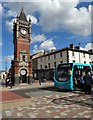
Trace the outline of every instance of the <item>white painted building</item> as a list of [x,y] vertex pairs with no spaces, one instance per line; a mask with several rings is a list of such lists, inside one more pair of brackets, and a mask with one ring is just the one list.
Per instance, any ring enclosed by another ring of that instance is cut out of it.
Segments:
[[50,71],[48,70],[54,70],[57,65],[64,62],[66,63],[69,62],[73,62],[80,63],[78,62],[82,63],[86,63],[90,64],[88,63],[93,63],[93,52],[91,51],[80,50],[79,47],[80,46],[74,47],[73,43],[72,45],[71,43],[70,47],[68,47],[58,50],[56,50],[52,52],[50,52],[46,54],[41,55],[34,59],[32,56],[32,63],[34,67],[34,63],[37,67],[36,68],[32,67],[34,73],[35,72],[41,70],[39,71],[43,70],[42,71],[46,70]]

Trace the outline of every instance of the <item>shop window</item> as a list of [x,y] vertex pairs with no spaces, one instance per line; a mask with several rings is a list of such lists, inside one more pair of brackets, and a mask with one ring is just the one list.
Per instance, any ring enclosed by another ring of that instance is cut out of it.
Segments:
[[56,69],[56,62],[54,62],[54,66]]
[[48,67],[50,70],[50,63],[48,63]]

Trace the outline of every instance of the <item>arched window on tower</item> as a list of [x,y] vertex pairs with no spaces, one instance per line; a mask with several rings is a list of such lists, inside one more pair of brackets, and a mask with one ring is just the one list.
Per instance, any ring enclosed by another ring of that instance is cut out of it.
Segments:
[[23,55],[23,61],[25,61],[25,55]]

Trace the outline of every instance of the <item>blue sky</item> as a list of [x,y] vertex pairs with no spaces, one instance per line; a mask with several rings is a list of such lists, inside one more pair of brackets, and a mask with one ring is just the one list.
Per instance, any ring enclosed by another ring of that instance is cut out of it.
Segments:
[[69,47],[69,44],[73,43],[76,47],[80,42],[82,48],[87,49],[91,48],[91,12],[93,9],[91,2],[81,2],[80,4],[78,0],[75,0],[75,2],[60,2],[60,0],[49,0],[49,2],[22,2],[24,3],[10,2],[0,3],[0,10],[2,10],[2,13],[0,13],[0,16],[2,16],[2,38],[0,38],[0,50],[2,47],[2,67],[0,64],[0,70],[3,69],[5,69],[6,65],[6,60],[7,62],[7,67],[9,68],[11,64],[10,65],[10,60],[13,55],[14,51],[13,40],[12,23],[18,13],[18,16],[20,12],[22,7],[23,6],[25,14],[26,14],[27,18],[31,17],[32,23],[32,40],[30,50],[31,54],[33,54],[37,52],[45,50],[45,51],[49,51],[52,49],[60,49],[65,47]]

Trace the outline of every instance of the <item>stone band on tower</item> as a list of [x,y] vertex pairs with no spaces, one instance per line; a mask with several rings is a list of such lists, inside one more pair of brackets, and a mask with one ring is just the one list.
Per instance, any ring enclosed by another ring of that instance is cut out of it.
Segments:
[[12,77],[13,83],[19,83],[17,82],[21,83],[19,82],[25,83],[29,83],[30,79],[31,81],[32,75],[32,68],[30,56],[30,49],[31,33],[31,21],[30,17],[28,22],[25,14],[23,10],[24,9],[22,9],[19,16],[17,14],[16,21],[14,21],[13,26],[13,35],[14,51],[14,60],[12,60],[12,68],[11,66],[12,72]]

